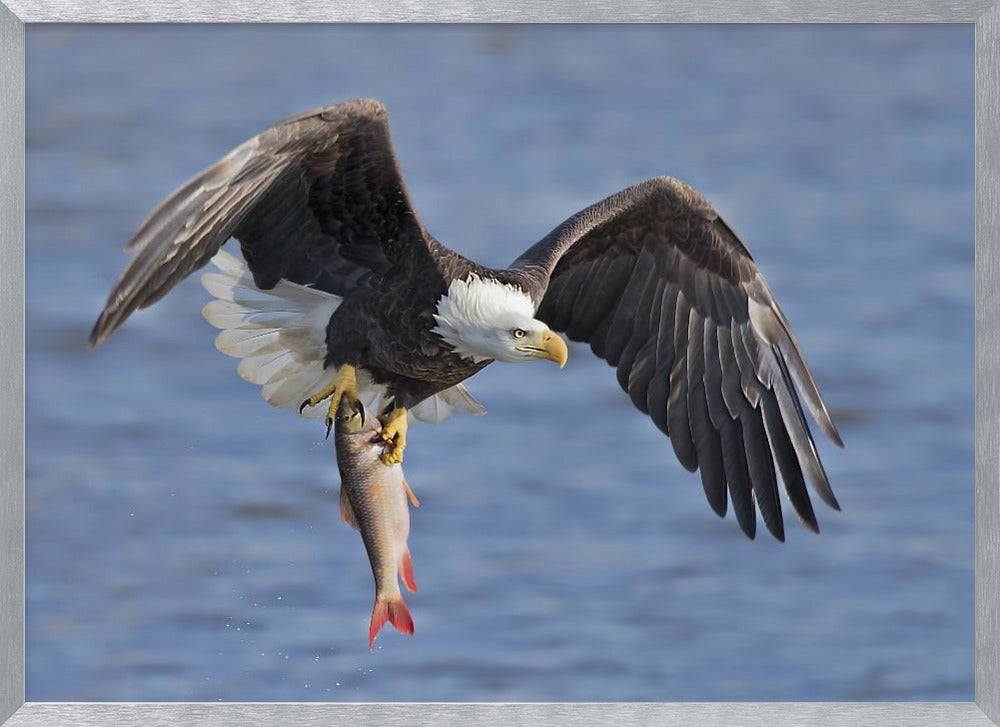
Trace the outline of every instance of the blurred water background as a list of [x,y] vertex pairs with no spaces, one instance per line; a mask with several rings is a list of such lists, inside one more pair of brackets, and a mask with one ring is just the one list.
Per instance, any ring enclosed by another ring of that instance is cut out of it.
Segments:
[[[973,34],[971,26],[615,27],[31,26],[27,32],[27,549],[28,700],[972,700],[973,696]],[[698,479],[677,465],[669,443],[627,402],[606,365],[576,346],[566,367],[495,365],[467,383],[491,413],[412,430],[405,471],[424,506],[413,513],[411,543],[420,592],[407,597],[418,631],[411,639],[387,628],[369,653],[365,639],[372,598],[371,574],[359,536],[338,521],[336,462],[319,422],[271,409],[212,345],[215,331],[198,314],[207,297],[194,275],[157,306],[136,315],[96,354],[86,350],[86,335],[126,257],[121,246],[153,206],[183,180],[268,124],[299,110],[360,96],[378,97],[388,105],[398,155],[421,219],[439,239],[485,264],[504,265],[571,213],[632,183],[664,172],[686,180],[710,198],[746,240],[797,332],[848,447],[818,444],[844,512],[817,506],[823,535],[810,535],[791,519],[784,546],[761,531],[754,543],[709,511]]]

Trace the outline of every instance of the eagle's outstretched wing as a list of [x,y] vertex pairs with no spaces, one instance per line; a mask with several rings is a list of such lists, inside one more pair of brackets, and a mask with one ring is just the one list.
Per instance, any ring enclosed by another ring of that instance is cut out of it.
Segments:
[[126,246],[137,253],[114,287],[89,339],[93,347],[104,341],[134,310],[153,304],[191,272],[207,263],[230,236],[238,239],[257,286],[269,290],[283,278],[340,295],[371,271],[384,272],[404,254],[430,259],[429,240],[413,210],[392,147],[385,108],[376,100],[358,100],[310,111],[279,122],[244,143],[175,191],[148,217]]
[[618,381],[633,403],[669,435],[678,459],[690,471],[700,468],[705,493],[716,514],[726,514],[727,491],[740,526],[750,538],[755,535],[754,499],[771,534],[783,541],[784,530],[774,465],[776,461],[787,497],[799,519],[811,530],[818,530],[803,471],[817,494],[830,506],[839,509],[819,458],[795,390],[795,386],[821,429],[840,447],[842,443],[791,329],[745,247],[707,200],[685,184],[670,178],[656,178],[622,191],[570,217],[512,264],[511,273],[527,282],[535,297],[538,317],[573,340],[589,342],[594,353],[617,368]]

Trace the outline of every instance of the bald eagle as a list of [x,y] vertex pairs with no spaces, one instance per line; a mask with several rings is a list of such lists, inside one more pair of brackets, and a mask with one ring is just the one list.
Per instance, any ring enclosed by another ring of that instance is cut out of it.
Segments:
[[[387,462],[401,461],[410,418],[438,421],[454,409],[483,412],[461,383],[491,362],[567,361],[567,345],[556,331],[585,344],[612,366],[633,404],[669,436],[679,462],[690,471],[699,470],[707,499],[716,514],[725,515],[728,496],[742,531],[755,537],[755,502],[770,533],[785,539],[775,464],[793,512],[808,529],[819,532],[805,481],[831,507],[839,509],[814,444],[799,396],[822,431],[840,447],[842,442],[794,335],[746,247],[708,201],[687,185],[670,177],[653,178],[617,193],[570,217],[502,270],[484,267],[445,247],[427,232],[413,209],[392,147],[386,110],[377,100],[357,100],[310,111],[283,120],[242,144],[175,191],[144,221],[126,247],[136,254],[115,285],[90,335],[91,347],[102,343],[134,311],[160,299],[188,274],[214,260],[220,272],[203,276],[204,285],[217,299],[204,308],[207,320],[221,330],[216,342],[222,352],[241,358],[240,375],[259,385],[270,404],[332,420],[344,395],[381,418]],[[245,263],[219,250],[230,237],[238,240]]]

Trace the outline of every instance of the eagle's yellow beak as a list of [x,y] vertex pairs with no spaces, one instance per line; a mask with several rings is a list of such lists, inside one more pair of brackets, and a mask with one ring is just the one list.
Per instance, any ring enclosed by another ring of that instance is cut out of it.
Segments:
[[541,358],[549,359],[559,364],[560,368],[564,367],[568,357],[568,350],[567,345],[563,339],[558,335],[550,331],[547,331],[542,334],[542,345],[537,354]]

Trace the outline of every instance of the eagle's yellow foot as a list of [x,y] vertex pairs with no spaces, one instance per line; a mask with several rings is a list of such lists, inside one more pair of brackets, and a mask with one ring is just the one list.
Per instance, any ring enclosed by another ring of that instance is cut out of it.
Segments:
[[357,391],[356,370],[353,365],[345,364],[338,371],[332,383],[303,402],[299,408],[300,415],[307,406],[316,406],[329,397],[330,401],[325,423],[327,428],[326,436],[329,437],[342,397],[347,396],[350,401],[360,410],[363,422],[365,416],[363,404],[361,402]]
[[406,434],[408,426],[407,417],[407,411],[405,407],[399,407],[380,419],[382,423],[381,438],[392,446],[386,448],[381,457],[383,464],[390,465],[401,463],[403,459],[403,455],[406,444]]

